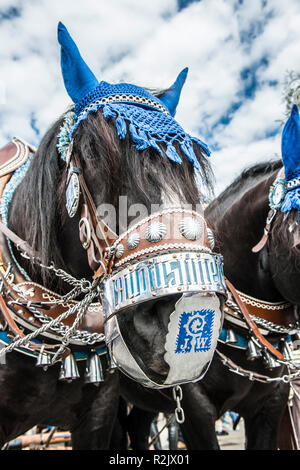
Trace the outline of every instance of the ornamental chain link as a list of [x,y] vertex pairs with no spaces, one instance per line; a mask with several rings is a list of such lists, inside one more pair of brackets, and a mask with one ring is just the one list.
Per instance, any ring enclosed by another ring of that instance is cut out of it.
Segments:
[[[290,334],[297,328],[298,330],[300,326],[297,321],[297,323],[289,328],[286,328],[272,322],[256,316],[251,314],[250,313],[250,318],[259,326],[263,327],[269,331],[284,334]],[[229,299],[226,300],[226,305],[233,310],[241,315],[241,311],[237,304],[233,301]]]
[[[218,354],[223,364],[232,372],[236,374],[241,376],[246,377],[251,381],[257,381],[263,383],[281,382],[286,383],[290,383],[300,377],[300,369],[297,369],[297,372],[291,373],[276,377],[272,377],[256,373],[252,371],[246,370],[239,366],[226,356],[216,349],[216,354]],[[281,361],[277,361],[287,366],[289,371],[288,364]]]
[[183,397],[183,393],[181,388],[179,385],[175,385],[177,386],[173,387],[173,398],[176,402],[175,416],[176,418],[177,423],[181,424],[184,423],[185,419],[185,416],[183,408],[181,406],[181,401]]
[[[39,316],[44,324],[41,327],[21,338],[17,337],[7,346],[0,350],[0,357],[20,346],[24,346],[30,341],[50,329],[64,334],[59,349],[60,353],[69,343],[71,339],[79,339],[79,337],[85,338],[85,341],[88,345],[92,336],[94,343],[97,337],[101,342],[105,339],[104,335],[100,335],[96,336],[87,332],[80,332],[75,330],[82,320],[86,312],[88,307],[92,302],[95,297],[99,295],[98,286],[98,280],[91,282],[85,279],[79,280],[70,275],[61,269],[56,269],[53,265],[47,266],[41,265],[41,266],[54,271],[57,276],[61,278],[74,287],[71,291],[61,298],[52,303],[58,305],[74,299],[81,293],[86,294],[84,298],[54,319],[43,314],[33,305],[13,282],[13,278],[11,275],[11,265],[9,264],[5,274],[5,278],[10,280],[11,287],[16,291],[20,298],[10,303],[25,306],[31,311],[34,316]],[[68,327],[62,324],[62,321],[76,312],[76,317],[71,327]],[[0,292],[2,292],[4,287],[2,282],[0,286]],[[56,352],[54,359],[59,355]]]

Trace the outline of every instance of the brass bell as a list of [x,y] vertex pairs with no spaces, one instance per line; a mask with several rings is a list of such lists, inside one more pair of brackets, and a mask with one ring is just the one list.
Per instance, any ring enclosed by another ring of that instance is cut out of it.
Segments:
[[97,385],[104,381],[104,377],[102,367],[101,360],[99,356],[96,352],[92,352],[89,356],[87,360],[87,363],[85,377],[85,383],[89,383]]
[[225,343],[227,344],[234,344],[238,342],[238,340],[233,330],[229,329],[227,330],[226,331]]
[[251,338],[250,339],[248,342],[247,350],[246,351],[246,355],[247,359],[251,361],[256,359],[262,356],[261,350]]
[[71,381],[80,377],[80,376],[75,358],[74,358],[73,354],[69,354],[68,356],[62,359],[61,368],[59,378],[59,380],[64,381]]
[[280,367],[281,364],[277,361],[274,358],[271,354],[266,351],[263,354],[263,360],[266,367],[266,368],[271,370],[275,368]]

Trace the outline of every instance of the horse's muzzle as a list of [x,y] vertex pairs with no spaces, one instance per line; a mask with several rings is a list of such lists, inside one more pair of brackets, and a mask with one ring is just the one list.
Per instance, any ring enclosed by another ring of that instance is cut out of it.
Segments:
[[[222,313],[219,299],[217,294],[225,295],[226,290],[222,266],[222,258],[218,255],[211,253],[196,253],[181,252],[170,254],[166,254],[141,261],[118,272],[104,282],[103,305],[106,341],[111,355],[118,368],[131,378],[146,386],[154,388],[162,388],[199,380],[205,373],[212,359],[216,346],[222,323]],[[169,372],[161,382],[153,380],[147,372],[142,369],[132,354],[123,337],[118,319],[118,315],[126,315],[126,308],[152,300],[177,295],[182,294],[169,318],[168,329],[164,347],[165,351],[164,358]]]

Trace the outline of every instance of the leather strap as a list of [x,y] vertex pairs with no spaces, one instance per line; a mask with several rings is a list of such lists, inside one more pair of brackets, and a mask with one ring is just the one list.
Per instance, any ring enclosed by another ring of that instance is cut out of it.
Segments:
[[[268,214],[265,227],[264,229],[264,233],[262,237],[258,243],[252,248],[252,253],[257,253],[262,250],[262,249],[265,245],[267,242],[268,238],[271,228],[272,223],[276,214],[277,214],[277,210],[273,209],[271,209]],[[277,178],[284,178],[285,174],[284,168],[282,168],[276,177]]]
[[36,149],[32,146],[23,140],[17,137],[13,137],[12,141],[7,144],[2,148],[0,150],[0,177],[10,174],[11,175],[15,170],[21,166],[26,162],[28,158],[30,153],[34,153]]
[[241,300],[236,290],[229,280],[225,279],[226,284],[234,299],[240,309],[245,321],[250,329],[259,341],[262,344],[275,356],[280,360],[284,360],[283,355],[274,347],[268,342],[264,336],[260,333],[258,328],[254,321],[251,318],[247,309],[245,305]]
[[94,271],[100,266],[104,266],[104,272],[107,266],[106,249],[113,244],[118,237],[116,233],[111,230],[108,226],[97,214],[97,210],[84,178],[82,168],[78,157],[75,153],[73,156],[75,166],[81,170],[78,175],[84,203],[82,209],[82,217],[86,218],[90,224],[91,234],[91,238],[90,243],[87,249],[88,253],[88,257],[91,269]]
[[18,236],[11,230],[0,220],[0,229],[3,234],[11,240],[18,250],[19,250],[25,253],[31,258],[35,258],[38,259],[39,255],[32,248],[29,244]]
[[[17,337],[22,338],[26,337],[22,330],[21,331],[15,321],[12,317],[7,306],[2,294],[0,294],[0,309],[2,314],[8,325],[8,327],[12,334],[15,339]],[[43,350],[46,354],[47,351],[52,351],[60,347],[56,344],[45,344],[47,343],[39,344],[29,340],[24,346],[28,347],[35,351],[39,351]],[[65,357],[70,354],[70,349],[66,348],[64,352],[62,357]]]
[[264,233],[261,239],[258,243],[258,244],[253,247],[252,250],[253,253],[257,253],[262,250],[265,245],[267,242],[273,220],[277,212],[276,210],[272,209],[271,209],[268,214],[267,221],[266,219],[266,224],[264,229]]

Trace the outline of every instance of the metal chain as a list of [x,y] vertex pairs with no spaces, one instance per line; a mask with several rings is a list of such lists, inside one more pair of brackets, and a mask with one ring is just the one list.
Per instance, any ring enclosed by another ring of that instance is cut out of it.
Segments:
[[[290,328],[286,328],[264,319],[251,314],[250,313],[250,318],[259,326],[263,327],[269,331],[284,334],[291,334],[295,329],[299,327],[298,322]],[[240,314],[241,314],[241,311],[237,304],[233,301],[229,299],[227,299],[226,304],[227,306],[236,312]]]
[[[289,383],[293,380],[297,379],[300,375],[300,365],[299,367],[292,361],[286,360],[282,361],[277,358],[276,361],[282,365],[286,366],[288,370],[293,369],[298,371],[294,373],[286,374],[282,376],[274,378],[243,369],[219,351],[216,348],[216,353],[220,356],[222,363],[229,368],[230,371],[236,374],[247,378],[252,381],[254,380],[265,383],[276,382],[280,382]],[[289,334],[295,329],[295,325],[292,329],[285,328],[266,320],[260,318],[253,315],[249,315],[258,326],[263,326],[270,331],[274,331],[278,333],[282,333]],[[241,315],[242,313],[238,305],[233,301],[227,299],[226,305]],[[258,345],[263,349],[265,348],[263,344]]]
[[241,376],[246,377],[251,381],[256,381],[264,383],[281,382],[286,383],[290,383],[294,380],[300,377],[300,369],[293,364],[287,361],[286,362],[278,361],[283,365],[287,366],[289,370],[289,366],[293,366],[294,370],[296,368],[297,372],[293,373],[286,374],[278,377],[271,377],[253,372],[245,369],[239,366],[226,356],[216,349],[216,352],[219,356],[223,364],[232,372],[236,374]]
[[184,423],[185,419],[185,416],[183,408],[181,406],[181,401],[183,397],[183,393],[181,387],[178,385],[176,385],[172,390],[173,394],[173,398],[176,402],[175,416],[176,418],[177,423],[181,424]]
[[[84,278],[80,279],[78,279],[73,276],[65,271],[61,268],[56,268],[53,262],[49,265],[45,265],[39,261],[36,260],[36,259],[32,259],[33,263],[38,263],[41,268],[46,269],[50,271],[53,271],[56,276],[60,278],[67,283],[74,286],[75,288],[77,287],[81,289],[81,292],[87,292],[91,289],[92,283],[88,280]],[[23,252],[19,253],[23,256],[24,256]]]
[[[90,283],[90,292],[87,293],[83,300],[79,301],[78,303],[71,307],[56,318],[51,320],[50,322],[44,325],[33,332],[21,338],[16,337],[14,341],[0,351],[0,357],[5,354],[20,346],[24,345],[41,334],[55,326],[59,324],[63,320],[73,314],[77,312],[75,321],[70,329],[70,334],[66,333],[64,337],[64,341],[68,343],[71,338],[75,332],[72,329],[75,323],[75,327],[78,325],[86,312],[87,308],[92,302],[94,298],[98,295],[98,283]],[[86,287],[84,287],[84,292],[86,292]]]
[[[54,319],[37,309],[33,303],[27,299],[27,298],[19,287],[13,283],[13,279],[10,272],[11,266],[9,263],[5,275],[6,280],[11,277],[9,283],[15,291],[19,295],[19,299],[7,302],[9,306],[15,304],[27,308],[33,315],[36,318],[43,324],[48,324],[48,328],[58,334],[58,335],[65,336],[69,334],[70,327],[61,322],[53,324],[52,321]],[[65,295],[59,299],[55,299],[55,302],[52,302],[53,305],[58,305],[65,304],[77,298],[81,293],[85,293],[91,290],[95,287],[91,282],[85,279],[78,280],[61,269],[56,269],[53,264],[46,268],[53,270],[57,276],[62,278],[67,282],[75,287]],[[105,334],[92,333],[82,330],[83,331],[73,329],[72,335],[72,339],[81,341],[87,345],[92,345],[98,342],[104,342],[105,338]]]
[[[104,342],[105,338],[104,334],[94,333],[90,333],[84,330],[78,330],[73,333],[72,340],[78,340],[88,345],[92,345],[99,342]],[[70,327],[62,323],[58,324],[49,328],[59,335],[64,336]],[[42,323],[48,323],[53,319],[42,312],[38,311],[39,310],[34,309],[33,313],[35,318],[36,318]]]
[[91,292],[87,293],[84,299],[83,299],[81,307],[78,310],[75,320],[62,339],[61,344],[54,356],[52,360],[52,365],[59,356],[63,353],[70,342],[77,328],[83,319],[83,318],[86,313],[88,307],[92,302],[98,293],[98,286],[100,278],[96,278],[91,286]]
[[[43,324],[50,323],[53,319],[49,316],[35,307],[36,306],[29,302],[23,293],[17,286],[13,286],[14,290],[22,297],[23,301],[19,299],[13,301],[9,301],[8,305],[16,304],[27,308],[33,315],[37,319]],[[76,330],[73,334],[72,339],[79,340],[88,345],[92,345],[98,342],[103,342],[105,339],[105,335],[97,333],[91,333],[87,331],[83,330]],[[68,331],[70,327],[61,322],[51,326],[48,328],[50,329],[59,335],[65,336]],[[54,303],[55,305],[64,304],[72,300],[77,297],[82,292],[78,291],[76,294],[74,289],[61,299],[57,299]],[[49,302],[44,302],[47,304]]]

